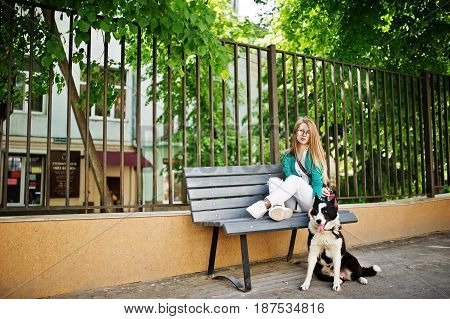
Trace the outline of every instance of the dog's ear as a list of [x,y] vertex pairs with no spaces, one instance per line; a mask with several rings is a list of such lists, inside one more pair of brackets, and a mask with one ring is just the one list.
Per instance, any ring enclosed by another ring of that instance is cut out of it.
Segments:
[[336,194],[332,194],[329,198],[332,198],[329,200],[328,201],[336,210],[338,210],[338,201],[336,196],[334,195]]
[[322,201],[317,195],[316,193],[315,197],[314,206],[318,205],[318,204],[322,203]]

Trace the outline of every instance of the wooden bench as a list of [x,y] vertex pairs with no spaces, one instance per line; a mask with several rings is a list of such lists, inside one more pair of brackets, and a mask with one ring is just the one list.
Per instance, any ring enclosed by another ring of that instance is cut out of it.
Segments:
[[[196,167],[184,168],[185,182],[192,215],[192,219],[195,224],[213,227],[208,271],[208,275],[213,278],[221,278],[230,280],[239,290],[246,292],[251,290],[251,284],[249,260],[247,242],[247,234],[259,232],[286,230],[292,230],[287,257],[288,262],[292,257],[298,228],[307,228],[309,220],[306,212],[295,212],[292,218],[278,222],[270,219],[267,214],[259,219],[255,219],[246,211],[246,207],[263,198],[269,193],[267,183],[270,177],[285,178],[280,164],[274,165],[235,166],[219,167]],[[243,286],[235,277],[224,275],[214,275],[215,260],[219,231],[222,226],[225,235],[240,235],[244,282]],[[341,223],[352,223],[357,222],[357,218],[352,212],[340,210],[339,214]]]

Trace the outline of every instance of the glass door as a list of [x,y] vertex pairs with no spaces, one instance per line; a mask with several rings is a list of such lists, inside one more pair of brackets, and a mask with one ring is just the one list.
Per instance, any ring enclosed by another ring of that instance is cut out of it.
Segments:
[[8,206],[21,206],[25,204],[25,191],[29,191],[29,206],[35,206],[42,205],[43,182],[43,157],[36,155],[30,155],[29,182],[28,187],[25,186],[26,156],[20,155],[10,155],[8,161],[7,199]]

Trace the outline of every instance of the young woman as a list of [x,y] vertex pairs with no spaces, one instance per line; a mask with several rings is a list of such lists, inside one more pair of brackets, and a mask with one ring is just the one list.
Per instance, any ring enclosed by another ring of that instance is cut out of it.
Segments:
[[285,176],[284,181],[277,177],[270,178],[268,182],[269,190],[269,194],[266,198],[255,203],[246,209],[254,218],[260,218],[268,211],[271,218],[278,221],[291,217],[298,203],[300,211],[308,211],[311,207],[314,201],[315,196],[321,197],[330,195],[330,189],[322,185],[328,185],[329,181],[327,174],[327,167],[324,150],[321,143],[316,125],[307,117],[302,117],[295,123],[291,143],[291,148],[287,149],[282,155],[282,165]]

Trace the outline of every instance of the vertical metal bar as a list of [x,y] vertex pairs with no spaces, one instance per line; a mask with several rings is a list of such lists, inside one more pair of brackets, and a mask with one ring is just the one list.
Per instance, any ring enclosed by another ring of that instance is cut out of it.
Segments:
[[34,57],[33,53],[34,47],[34,29],[33,25],[35,20],[35,7],[31,5],[30,12],[29,39],[30,43],[29,66],[28,74],[29,78],[28,87],[28,99],[27,122],[27,131],[26,154],[26,160],[25,183],[25,207],[28,208],[29,206],[29,178],[31,165],[30,160],[31,136],[31,122],[33,95],[33,61]]
[[386,88],[386,72],[382,71],[383,102],[384,116],[384,133],[385,155],[385,161],[386,175],[387,173],[386,180],[386,187],[387,191],[386,194],[389,195],[390,193],[390,175],[389,154],[389,141],[388,136],[389,138],[388,129],[388,113],[387,109],[388,109],[387,101]]
[[357,162],[356,139],[356,125],[355,120],[354,97],[354,88],[352,72],[352,68],[350,65],[348,68],[349,85],[350,91],[351,117],[352,121],[352,147],[353,169],[353,182],[354,196],[358,198],[358,191],[357,170]]
[[412,196],[412,177],[411,156],[410,134],[409,123],[409,98],[408,83],[408,79],[405,75],[403,78],[404,82],[405,100],[405,120],[406,132],[407,152],[408,174],[408,194]]
[[[167,131],[168,141],[168,162],[169,168],[168,167],[169,190],[169,204],[173,204],[174,197],[173,186],[173,176],[172,141],[172,125],[173,127],[172,118],[172,68],[168,63],[167,71],[168,75],[167,79],[168,83],[168,100],[167,98],[168,104],[168,123],[167,127],[168,133]],[[171,44],[169,44],[167,52],[170,59],[172,53]]]
[[[12,68],[13,62],[12,58],[13,50],[13,40],[14,32],[9,32],[8,47],[8,78],[7,82],[8,88],[7,88],[6,111],[5,140],[5,148],[3,162],[3,174],[2,197],[2,207],[5,208],[7,207],[7,189],[8,171],[9,149],[10,127],[10,116],[12,105],[11,106],[12,96]],[[8,30],[14,30],[15,5],[13,1],[11,7],[7,9],[8,13]]]
[[[183,163],[183,167],[188,167],[187,150],[187,133],[186,129],[187,123],[186,97],[186,82],[187,76],[186,57],[183,49],[182,56],[182,70],[183,74],[182,79],[182,122],[182,143]],[[186,186],[184,182],[182,185],[183,189],[183,204],[188,202]]]
[[200,59],[199,55],[196,55],[196,111],[197,119],[196,117],[197,135],[197,166],[200,167],[201,165],[201,134],[200,107]]
[[396,147],[395,123],[394,106],[394,91],[393,80],[394,74],[390,73],[390,88],[391,120],[391,129],[392,137],[393,159],[393,166],[392,164],[394,171],[394,191],[395,195],[398,195],[398,183],[397,168]]
[[304,55],[302,58],[303,82],[304,88],[304,95],[305,111],[305,115],[307,115],[307,117],[309,113],[308,100],[308,82],[306,66],[306,58]]
[[[3,120],[4,119],[0,120],[0,150],[3,150],[3,132],[4,128],[3,124]],[[0,165],[0,176],[4,177],[3,176],[3,173],[6,168],[2,165]],[[2,182],[0,185],[0,193],[1,195],[3,194],[2,190],[3,184]],[[4,152],[0,151],[0,160],[3,165],[2,153]],[[3,23],[4,18],[2,17],[1,16],[0,23]],[[0,201],[1,202],[2,202],[1,198]],[[5,107],[6,109],[6,106]]]
[[415,78],[411,78],[411,84],[412,106],[412,116],[413,136],[414,158],[414,169],[415,191],[416,195],[419,195],[419,185],[418,164],[418,154],[417,139],[417,135],[416,118],[417,120],[416,111],[417,113],[416,106],[416,93],[415,86],[414,81],[415,83]]
[[334,61],[331,65],[331,78],[333,90],[333,98],[332,100],[333,104],[334,124],[333,122],[334,131],[334,135],[333,139],[335,154],[335,168],[336,186],[336,190],[337,196],[340,196],[340,177],[339,170],[340,172],[339,165],[339,152],[338,129],[337,106],[337,101],[336,103],[337,97],[336,83],[335,72],[335,64]]
[[[48,84],[48,89],[47,96],[48,94],[47,109],[47,148],[45,166],[45,206],[48,207],[50,206],[50,169],[51,147],[51,138],[52,132],[51,128],[52,122],[52,115],[53,89],[52,91],[53,85],[54,72],[53,69],[53,64],[49,67]],[[54,19],[53,19],[55,12],[54,10],[51,10],[51,16],[52,18],[50,24],[50,33],[53,34],[54,28]]]
[[426,194],[426,189],[425,156],[424,133],[425,126],[423,122],[423,115],[424,107],[422,89],[423,91],[422,81],[423,81],[422,77],[417,79],[418,95],[418,104],[419,126],[419,134],[421,165],[421,177],[422,183],[421,194]]
[[280,160],[279,139],[279,129],[278,106],[278,101],[277,92],[278,88],[277,79],[277,71],[276,50],[275,45],[270,45],[268,48],[268,73],[269,105],[270,131],[270,139],[271,161],[272,164],[278,164]]
[[235,128],[236,150],[236,165],[240,166],[240,137],[239,114],[239,88],[238,65],[238,49],[237,44],[234,44],[234,48],[233,46],[234,52],[234,95],[235,117]]
[[260,163],[264,165],[264,147],[263,128],[264,128],[263,124],[263,120],[262,99],[262,85],[261,64],[261,50],[259,47],[257,50],[257,54],[258,76],[258,98],[259,116],[260,134],[259,138],[260,142]]
[[378,92],[379,94],[378,81],[379,81],[378,76],[378,71],[374,69],[374,80],[375,88],[374,86],[375,95],[375,99],[376,121],[376,132],[377,154],[377,169],[378,195],[382,196],[382,179],[381,160],[381,156],[380,133],[380,127],[379,100],[378,102],[379,97]]
[[370,149],[369,156],[370,181],[371,191],[371,195],[375,195],[375,185],[374,166],[373,145],[372,122],[372,109],[370,83],[370,69],[366,69],[366,89],[367,105],[368,117],[369,151]]
[[[228,166],[228,153],[227,132],[228,134],[227,125],[227,117],[226,96],[226,84],[225,80],[222,79],[222,111],[223,115],[222,120],[223,118],[223,126],[224,146],[224,158],[225,166]],[[225,44],[223,41],[222,44],[225,48]]]
[[450,157],[449,142],[448,121],[448,114],[447,97],[447,93],[448,77],[443,77],[443,98],[444,116],[445,126],[444,124],[445,132],[445,136],[446,154],[447,174],[447,186],[450,185]]
[[125,84],[126,80],[125,75],[125,49],[126,43],[125,36],[122,36],[121,41],[121,51],[120,74],[120,205],[124,205],[124,161],[124,116],[125,112],[124,108],[125,98]]
[[283,102],[285,113],[285,142],[285,148],[289,148],[289,134],[290,130],[289,119],[288,108],[287,97],[286,68],[286,58],[285,53],[282,53],[282,68],[283,88]]
[[211,65],[209,65],[209,90],[210,118],[210,166],[214,166],[214,161],[215,163],[214,156],[214,110],[213,89],[213,74]]
[[402,121],[402,113],[401,92],[400,76],[398,73],[396,77],[397,88],[398,110],[398,114],[397,112],[398,118],[399,130],[399,134],[400,154],[399,152],[400,160],[400,168],[401,188],[401,195],[405,195],[405,184],[404,167],[403,146]]
[[252,125],[251,100],[251,84],[250,63],[250,54],[249,49],[250,49],[247,45],[246,48],[246,75],[247,97],[247,113],[248,135],[248,165],[252,165]]
[[[69,84],[67,87],[67,114],[66,137],[66,165],[65,169],[66,177],[66,184],[65,205],[69,207],[70,185],[70,158],[71,130],[71,108],[72,106],[70,101],[71,91],[71,87]],[[68,56],[69,72],[71,78],[72,76],[72,66],[73,44],[73,14],[70,14],[69,39],[69,49]]]
[[[108,47],[107,34],[105,31],[104,46],[104,50],[103,73],[103,81],[104,79],[103,88],[103,137],[103,154],[102,158],[103,180],[102,201],[102,205],[106,206],[106,196],[110,196],[107,193],[107,133],[107,106],[108,100],[107,102],[108,92]],[[139,101],[139,98],[136,100]]]
[[186,101],[186,86],[187,76],[186,72],[187,72],[185,52],[183,50],[182,57],[183,63],[182,70],[183,72],[182,81],[182,126],[183,130],[182,135],[183,144],[182,148],[183,156],[183,167],[187,167],[188,165],[187,154],[187,133],[186,129],[187,125],[187,118]]
[[344,70],[344,66],[341,62],[340,67],[340,72],[341,90],[342,112],[343,121],[342,126],[343,152],[344,150],[344,166],[345,182],[345,186],[346,196],[348,197],[350,196],[349,191],[349,184],[348,169],[347,146],[347,140],[346,117],[346,98],[345,93]]
[[315,123],[319,131],[320,131],[320,127],[318,109],[318,101],[317,82],[317,70],[316,58],[313,58],[312,60],[313,78],[314,98],[314,109],[315,119]]
[[142,204],[142,183],[141,154],[141,91],[142,57],[142,30],[140,26],[138,26],[137,51],[137,81],[136,96],[137,94],[136,103],[136,134],[137,156],[137,189],[136,193],[137,203],[140,207]]
[[363,112],[364,108],[364,104],[362,98],[362,70],[358,66],[357,71],[357,75],[358,95],[358,99],[360,110],[360,141],[361,149],[362,179],[362,190],[363,196],[366,196],[366,176],[365,157],[365,153],[364,130],[364,116]]
[[[436,75],[437,81],[437,96],[438,118],[439,140],[439,162],[440,169],[438,173],[439,174],[440,172],[439,179],[439,185],[441,186],[445,184],[444,181],[444,160],[443,141],[444,131],[443,133],[442,118],[442,109],[441,100],[440,79],[440,75]],[[434,126],[435,131],[436,130],[436,126]],[[438,170],[438,167],[436,167],[436,170]],[[448,123],[445,124],[448,126]]]
[[432,141],[432,145],[434,164],[433,170],[434,176],[434,180],[433,189],[435,185],[439,185],[439,176],[438,172],[439,166],[437,142],[437,138],[436,129],[437,125],[436,123],[435,98],[434,75],[430,73],[429,75],[430,79],[430,88],[431,110],[431,121]]
[[324,103],[325,125],[325,131],[326,149],[327,171],[328,178],[330,175],[330,152],[329,131],[328,110],[327,90],[326,71],[326,63],[324,59],[322,62],[322,67],[323,89]]
[[[85,113],[86,117],[86,121],[85,134],[86,138],[85,145],[85,193],[84,199],[85,213],[88,214],[89,198],[89,173],[90,169],[89,162],[90,161],[89,154],[89,134],[90,112],[90,91],[91,69],[91,28],[88,29],[89,36],[87,44],[87,51],[86,56],[87,60],[86,69],[86,103],[85,105],[86,109]],[[121,189],[121,196],[123,193],[123,189]],[[121,198],[121,204],[123,204],[123,200]]]
[[152,165],[153,171],[153,190],[152,203],[155,205],[157,202],[157,157],[156,141],[157,135],[157,90],[156,92],[157,84],[157,42],[156,37],[153,37],[152,44],[152,145],[153,161]]
[[426,193],[428,197],[434,197],[435,195],[434,181],[433,164],[433,155],[434,157],[432,146],[432,121],[431,117],[432,101],[431,97],[432,93],[431,89],[430,80],[432,81],[430,73],[422,73],[422,92],[423,104],[422,102],[423,110],[424,132],[425,153],[426,169]]
[[293,54],[293,78],[294,98],[294,108],[295,122],[297,121],[299,117],[298,102],[298,91],[297,72],[297,55],[295,54]]

